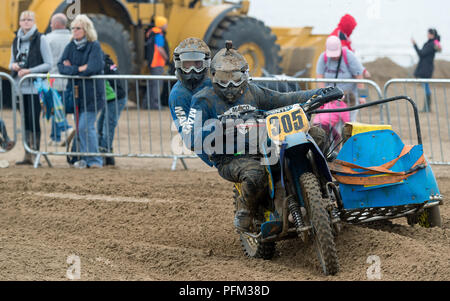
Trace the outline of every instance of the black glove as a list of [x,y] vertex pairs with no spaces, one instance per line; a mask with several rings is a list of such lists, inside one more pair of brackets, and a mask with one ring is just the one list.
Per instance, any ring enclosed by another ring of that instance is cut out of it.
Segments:
[[304,108],[305,112],[312,111],[331,101],[341,99],[344,95],[344,93],[340,88],[336,87],[326,87],[328,88],[323,88],[319,89],[319,94],[314,96],[310,99],[303,105],[303,110]]

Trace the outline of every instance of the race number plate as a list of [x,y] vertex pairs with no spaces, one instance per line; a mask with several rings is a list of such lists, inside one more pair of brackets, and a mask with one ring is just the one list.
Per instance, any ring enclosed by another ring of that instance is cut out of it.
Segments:
[[288,111],[274,114],[270,115],[266,118],[266,123],[269,137],[275,141],[284,141],[286,137],[292,134],[303,132],[307,132],[309,129],[309,122],[306,115],[303,110],[299,105]]

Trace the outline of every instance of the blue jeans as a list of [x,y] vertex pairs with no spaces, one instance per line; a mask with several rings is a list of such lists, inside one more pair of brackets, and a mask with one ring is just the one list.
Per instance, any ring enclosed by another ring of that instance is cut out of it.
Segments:
[[431,92],[430,87],[428,83],[422,83],[422,85],[425,91],[425,94],[429,96],[430,94],[431,96]]
[[60,142],[61,140],[61,132],[65,131],[72,128],[73,127],[69,125],[66,119],[65,118],[64,123],[58,124],[56,124],[54,117],[53,115],[51,118],[51,126],[52,124],[50,137],[53,141]]
[[123,97],[123,99],[107,101],[106,105],[102,110],[98,119],[97,124],[99,147],[101,151],[112,152],[113,141],[115,133],[115,129],[118,123],[121,113],[126,105],[127,99]]
[[[79,116],[79,128],[80,148],[80,152],[99,153],[98,142],[98,137],[95,125],[97,115],[96,112],[81,112]],[[88,166],[96,165],[103,166],[103,161],[101,156],[90,156],[88,157],[83,157],[82,160],[85,160]]]

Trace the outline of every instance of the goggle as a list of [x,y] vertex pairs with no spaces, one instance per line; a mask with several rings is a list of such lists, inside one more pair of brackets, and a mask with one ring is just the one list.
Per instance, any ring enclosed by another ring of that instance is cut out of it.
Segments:
[[240,71],[227,72],[223,71],[216,71],[213,77],[212,81],[217,84],[225,88],[226,88],[231,84],[232,84],[236,87],[240,86],[244,81],[248,80],[249,76],[248,71],[244,72]]
[[187,73],[189,73],[193,70],[194,70],[198,73],[202,72],[205,68],[209,68],[211,60],[210,59],[206,59],[205,60],[206,56],[204,53],[196,52],[186,52],[188,53],[184,53],[180,54],[180,60],[175,60],[175,68],[179,68],[183,71]]

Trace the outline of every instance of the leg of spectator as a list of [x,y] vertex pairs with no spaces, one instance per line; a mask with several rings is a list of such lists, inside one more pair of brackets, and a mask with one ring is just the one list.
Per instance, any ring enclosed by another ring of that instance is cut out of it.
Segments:
[[107,103],[101,111],[97,122],[98,143],[100,151],[103,152],[106,150],[106,146],[105,129],[106,129],[104,124],[105,122],[105,114],[108,103]]
[[[95,126],[97,117],[95,112],[82,112],[80,115],[79,127],[80,137],[80,146],[81,152],[97,153],[99,152],[97,131]],[[88,167],[94,166],[99,167],[103,166],[103,161],[101,156],[91,156],[82,158],[86,161]]]
[[115,101],[108,104],[109,113],[108,120],[108,126],[109,134],[107,137],[107,148],[109,152],[112,152],[113,146],[113,141],[115,134],[115,130],[117,126],[121,113],[123,110],[126,104],[126,100],[125,98],[123,99],[117,100],[117,104]]
[[[158,98],[160,91],[158,88],[162,87],[162,82],[159,80],[151,80],[150,83],[150,108],[153,109],[159,109]],[[154,68],[151,68],[151,75],[163,75],[164,71],[163,67],[158,67]],[[159,84],[158,86],[158,82],[160,82]]]

